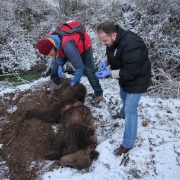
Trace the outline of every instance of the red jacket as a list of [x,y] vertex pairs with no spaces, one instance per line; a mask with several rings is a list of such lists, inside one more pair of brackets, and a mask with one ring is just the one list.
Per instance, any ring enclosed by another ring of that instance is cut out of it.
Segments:
[[[65,56],[64,52],[62,51],[64,50],[62,50],[66,43],[73,40],[74,41],[80,55],[86,51],[90,48],[92,44],[91,39],[87,32],[85,26],[84,28],[84,38],[85,38],[84,42],[81,40],[80,34],[79,33],[75,34],[73,34],[67,35],[62,37],[61,41],[61,45],[59,50],[58,53],[61,58],[64,58]],[[68,30],[68,27],[64,26],[64,30]],[[84,45],[82,44],[84,43]]]

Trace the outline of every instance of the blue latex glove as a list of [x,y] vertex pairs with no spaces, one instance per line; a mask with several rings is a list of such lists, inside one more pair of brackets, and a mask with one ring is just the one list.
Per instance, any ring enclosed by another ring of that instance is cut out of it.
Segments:
[[100,71],[95,73],[96,77],[100,79],[100,78],[104,78],[108,77],[112,75],[111,71],[106,69],[107,70]]
[[109,64],[107,60],[101,60],[98,67],[100,72],[101,71],[102,71],[106,69],[106,68]]
[[76,84],[73,80],[70,84],[72,88],[75,84]]
[[60,65],[58,69],[58,75],[61,79],[62,78],[63,70],[62,66]]

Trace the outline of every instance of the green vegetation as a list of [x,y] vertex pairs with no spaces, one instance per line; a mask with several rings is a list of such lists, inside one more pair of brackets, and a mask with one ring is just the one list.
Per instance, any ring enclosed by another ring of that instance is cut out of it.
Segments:
[[31,72],[17,72],[10,74],[0,75],[0,81],[7,81],[11,83],[15,86],[21,85],[22,84],[29,83],[39,78],[40,77],[39,73],[37,74],[33,73],[35,72],[29,71]]

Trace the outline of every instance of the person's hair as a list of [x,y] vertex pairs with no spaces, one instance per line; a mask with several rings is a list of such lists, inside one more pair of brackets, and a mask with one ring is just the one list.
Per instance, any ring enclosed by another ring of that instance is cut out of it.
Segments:
[[109,34],[113,34],[111,33],[117,32],[117,28],[114,22],[110,20],[106,20],[108,21],[105,21],[102,23],[98,25],[97,29],[97,33],[103,32],[109,35]]

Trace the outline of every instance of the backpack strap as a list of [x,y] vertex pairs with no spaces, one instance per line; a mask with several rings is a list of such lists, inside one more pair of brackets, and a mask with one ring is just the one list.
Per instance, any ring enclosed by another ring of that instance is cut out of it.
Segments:
[[82,33],[80,33],[80,38],[83,43],[83,49],[85,52],[85,35]]
[[82,34],[84,30],[84,26],[85,25],[81,24],[75,27],[71,27],[69,24],[65,23],[63,24],[61,24],[68,27],[70,29],[66,31],[60,30],[58,27],[60,26],[57,27],[55,31],[54,32],[63,36],[75,33],[81,33],[82,31]]

